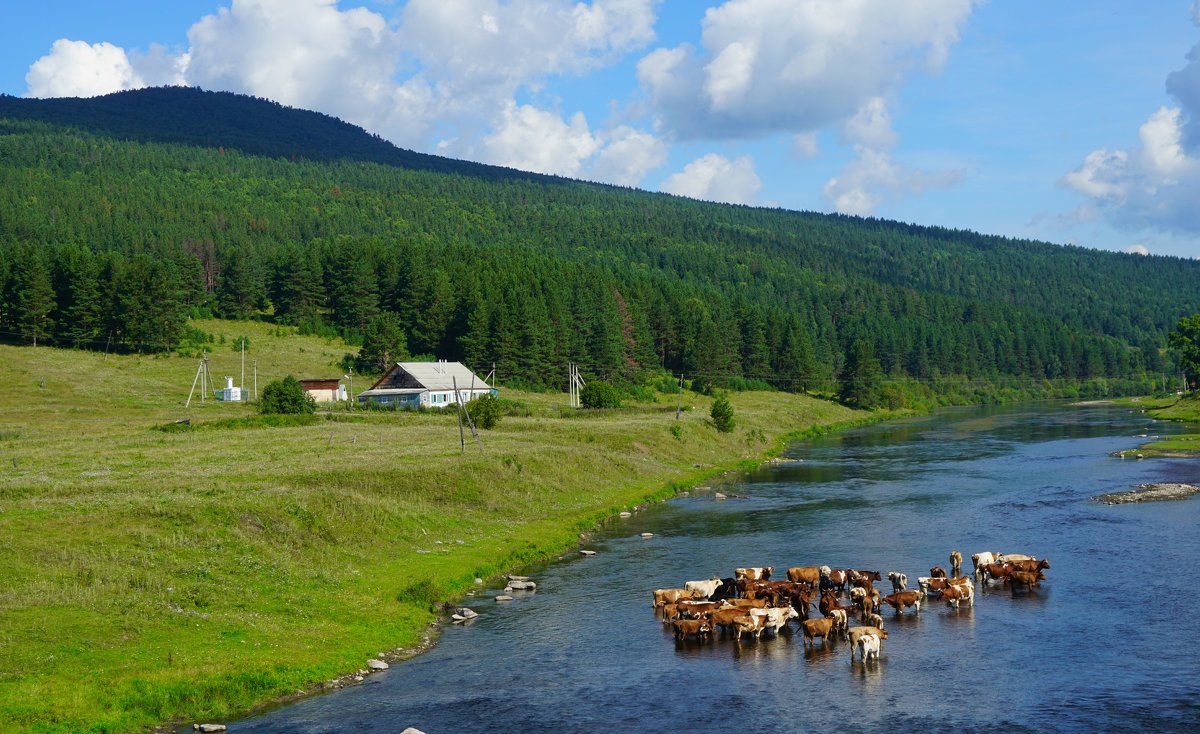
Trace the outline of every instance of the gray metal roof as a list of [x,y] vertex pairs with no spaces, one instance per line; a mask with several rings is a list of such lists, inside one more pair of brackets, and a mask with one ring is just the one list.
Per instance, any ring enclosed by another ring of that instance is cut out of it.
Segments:
[[397,365],[427,389],[432,390],[453,390],[457,380],[457,388],[462,391],[471,389],[473,381],[475,390],[487,390],[491,387],[460,362],[404,362]]

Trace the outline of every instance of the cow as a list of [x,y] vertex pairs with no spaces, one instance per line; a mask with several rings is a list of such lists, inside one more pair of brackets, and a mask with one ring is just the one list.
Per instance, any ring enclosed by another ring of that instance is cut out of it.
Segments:
[[981,579],[984,575],[986,566],[996,562],[996,557],[1000,555],[999,553],[986,552],[982,552],[972,555],[973,569],[973,575]]
[[1013,566],[1003,563],[992,563],[985,566],[985,580],[994,580],[1005,582],[1013,571]]
[[935,566],[930,569],[930,578],[946,578],[947,574],[945,569],[939,566]]
[[960,575],[963,558],[961,552],[957,550],[954,550],[950,553],[949,560],[951,567],[951,576],[956,576]]
[[723,607],[723,603],[718,602],[696,601],[680,601],[675,605],[675,609],[677,618],[690,619],[694,619],[703,617]]
[[[869,634],[865,634],[858,638],[858,646],[861,651],[861,656],[864,663],[870,659],[878,660],[881,645],[879,636]],[[852,653],[852,661],[853,659],[853,651]]]
[[718,629],[722,631],[736,631],[735,622],[739,617],[749,617],[749,609],[741,607],[728,607],[714,611],[711,615],[711,622],[714,629]]
[[999,563],[1009,563],[1019,561],[1037,560],[1034,556],[1023,554],[1011,553],[1013,554],[997,554],[995,561]]
[[815,638],[820,636],[827,645],[831,640],[830,635],[834,628],[835,621],[829,617],[823,617],[808,620],[804,620],[801,624],[803,635],[803,643],[805,647],[815,647]]
[[821,574],[819,568],[815,566],[810,566],[806,567],[792,567],[787,569],[787,577],[789,581],[806,583],[811,586],[815,586],[819,583]]
[[765,608],[769,606],[768,600],[762,598],[748,599],[743,597],[738,599],[733,599],[725,600],[726,604],[740,609],[761,608]]
[[824,616],[828,616],[830,611],[841,608],[840,603],[835,593],[831,592],[827,592],[821,596],[818,606],[819,612]]
[[738,589],[735,577],[728,577],[721,580],[721,583],[716,590],[709,598],[714,601],[734,599],[738,596]]
[[699,639],[703,639],[708,636],[711,636],[712,626],[708,620],[694,619],[690,620],[675,620],[673,623],[675,638],[678,642],[689,636],[695,637]]
[[848,629],[848,616],[846,610],[842,609],[835,609],[830,611],[828,617],[834,620],[834,631],[840,631],[844,634],[846,629]]
[[774,570],[773,566],[768,566],[764,567],[735,568],[735,579],[760,580],[769,580],[771,574]]
[[872,626],[882,630],[884,625],[882,616],[877,613],[869,614],[865,619],[862,620],[866,626]]
[[875,636],[881,640],[887,639],[888,635],[887,631],[880,627],[856,626],[848,629],[846,633],[850,643],[851,660],[853,660],[855,648],[858,646],[858,642],[861,637],[868,634]]
[[697,599],[696,592],[688,589],[673,588],[671,589],[658,589],[653,591],[653,606],[660,607],[665,604],[674,603],[680,600],[691,599]]
[[883,598],[883,602],[892,606],[898,616],[902,609],[908,607],[914,607],[914,613],[919,613],[921,601],[924,595],[921,591],[905,591],[892,594]]
[[794,608],[790,607],[784,607],[761,609],[753,609],[749,610],[749,615],[762,618],[762,627],[776,634],[781,628],[785,628],[789,620],[800,616]]
[[968,606],[973,606],[974,594],[973,586],[963,586],[951,585],[944,590],[942,597],[943,600],[947,601],[948,605],[954,608],[959,608],[960,601],[965,601]]
[[1051,568],[1048,559],[1042,559],[1040,560],[1029,560],[1009,561],[1005,562],[1012,566],[1015,571],[1036,572]]
[[765,617],[753,615],[745,615],[733,618],[733,626],[736,638],[739,644],[742,636],[748,633],[752,633],[756,639],[759,639],[764,628]]
[[927,577],[918,577],[917,581],[919,589],[927,594],[934,593],[940,593],[951,584],[948,579]]
[[847,579],[847,573],[843,570],[831,570],[826,576],[833,588],[844,593],[846,587]]
[[722,584],[722,580],[718,577],[714,577],[710,579],[699,581],[689,581],[685,582],[684,588],[692,591],[697,594],[697,598],[710,599],[711,597]]
[[1012,571],[1009,577],[1014,587],[1019,584],[1032,588],[1038,586],[1038,582],[1047,578],[1043,571]]
[[906,574],[898,571],[889,571],[888,576],[889,580],[892,584],[893,592],[905,591],[907,588],[908,578]]

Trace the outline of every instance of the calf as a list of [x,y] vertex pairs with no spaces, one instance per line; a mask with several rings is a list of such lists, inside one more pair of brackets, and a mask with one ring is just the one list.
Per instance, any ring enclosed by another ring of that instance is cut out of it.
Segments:
[[803,635],[803,644],[807,647],[815,647],[815,637],[822,637],[824,642],[827,644],[831,641],[830,634],[833,631],[835,622],[831,617],[820,618],[805,620],[801,623]]
[[903,591],[884,597],[883,602],[888,604],[893,607],[898,616],[902,609],[908,607],[914,607],[914,612],[919,613],[921,601],[924,595],[921,591]]
[[906,574],[896,571],[889,571],[888,577],[892,585],[893,592],[905,591],[907,588],[908,579]]
[[711,624],[707,620],[695,619],[689,620],[675,620],[673,623],[675,638],[678,642],[689,636],[695,637],[701,639],[711,636],[712,628]]
[[774,570],[773,566],[757,567],[739,568],[735,569],[735,578],[739,579],[756,580],[769,580],[771,574]]
[[882,630],[884,625],[883,619],[881,615],[877,613],[869,614],[865,619],[862,620],[866,626],[872,626]]
[[947,601],[948,605],[954,608],[958,608],[961,601],[965,601],[968,606],[973,606],[974,592],[973,586],[959,586],[951,585],[944,590],[942,597],[943,600]]
[[[861,651],[861,656],[864,663],[870,659],[878,660],[881,645],[879,636],[869,634],[864,634],[858,640],[858,646]],[[853,660],[853,650],[851,659]]]
[[959,576],[961,567],[963,561],[963,557],[960,551],[954,549],[950,554],[949,559],[951,567],[951,576]]

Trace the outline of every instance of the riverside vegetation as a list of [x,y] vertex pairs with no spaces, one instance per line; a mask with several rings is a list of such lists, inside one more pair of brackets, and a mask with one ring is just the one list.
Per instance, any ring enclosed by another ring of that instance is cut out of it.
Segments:
[[[194,357],[117,355],[39,347],[0,346],[0,643],[0,730],[28,732],[132,732],[169,722],[224,718],[352,670],[380,651],[419,646],[440,602],[467,591],[476,576],[487,577],[567,548],[605,517],[768,454],[790,433],[862,422],[876,416],[799,395],[777,392],[735,392],[736,430],[722,434],[710,424],[710,398],[686,392],[682,420],[675,422],[675,394],[610,410],[569,411],[564,394],[502,392],[522,405],[461,454],[455,413],[340,413],[276,427],[256,427],[253,404],[199,403],[182,408],[197,367]],[[346,344],[251,322],[206,321],[197,325],[222,340],[248,336],[260,386],[285,374],[327,376]],[[213,376],[238,375],[239,355],[229,348],[209,355]],[[193,430],[154,430],[187,416]]]

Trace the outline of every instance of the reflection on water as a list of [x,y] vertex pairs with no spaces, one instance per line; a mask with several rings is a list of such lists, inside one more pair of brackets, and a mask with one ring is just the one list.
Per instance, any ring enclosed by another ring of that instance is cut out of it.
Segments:
[[[764,466],[720,490],[746,498],[717,502],[701,491],[613,523],[595,546],[600,554],[532,569],[539,591],[502,606],[480,598],[471,605],[482,615],[469,628],[447,627],[436,649],[351,689],[311,699],[231,726],[231,732],[326,734],[399,731],[413,725],[426,732],[657,732],[664,728],[714,732],[733,729],[871,731],[892,730],[1044,732],[1197,731],[1200,717],[1195,681],[1200,672],[1200,647],[1189,634],[1169,645],[1170,632],[1192,616],[1200,601],[1196,583],[1184,575],[1147,573],[1147,568],[1190,569],[1200,560],[1200,500],[1106,507],[1088,498],[1150,481],[1200,481],[1196,464],[1182,461],[1122,462],[1107,455],[1134,444],[1137,433],[1168,434],[1185,428],[1152,423],[1143,415],[1109,407],[1038,406],[955,411],[791,445],[783,462]],[[882,612],[888,632],[879,661],[851,663],[848,642],[835,641],[806,650],[798,632],[736,643],[730,638],[678,643],[650,610],[649,590],[753,566],[818,565],[904,571],[912,581],[945,561],[953,548],[968,556],[982,550],[1032,553],[1052,560],[1047,582],[1035,590],[977,587],[976,605],[955,610],[929,598],[919,614]]]

